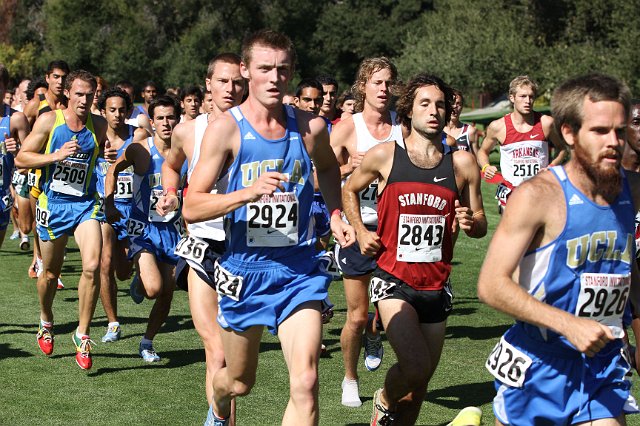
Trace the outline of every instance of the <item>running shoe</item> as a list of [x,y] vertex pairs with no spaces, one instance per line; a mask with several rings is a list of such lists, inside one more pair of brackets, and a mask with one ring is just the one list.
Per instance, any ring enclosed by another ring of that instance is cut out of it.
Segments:
[[119,340],[121,336],[121,329],[119,325],[108,326],[106,334],[102,337],[101,341],[104,343],[110,342],[114,342]]
[[380,367],[382,360],[384,352],[381,336],[379,334],[374,337],[369,335],[365,332],[364,343],[364,355],[363,353],[365,367],[369,371],[376,371]]
[[28,274],[29,278],[34,279],[36,279],[38,276],[38,270],[37,263],[35,263],[31,265],[28,270]]
[[26,251],[30,249],[30,241],[28,235],[24,235],[21,239],[19,246],[21,250]]
[[378,389],[374,394],[373,401],[373,410],[370,425],[373,426],[388,426],[393,425],[394,420],[393,415],[394,413],[388,410],[382,403],[380,399],[380,396],[382,392],[382,389]]
[[140,294],[138,291],[139,278],[139,274],[137,272],[136,274],[131,282],[130,287],[130,296],[134,303],[139,304],[144,300],[144,295]]
[[472,407],[467,407],[460,411],[453,421],[446,426],[479,426],[481,423],[482,412],[479,408],[470,406]]
[[57,287],[58,290],[61,290],[65,288],[64,284],[63,283],[60,278],[58,278]]
[[81,369],[86,370],[90,369],[92,366],[92,358],[91,354],[92,346],[96,344],[88,336],[84,336],[80,339],[77,337],[75,331],[72,335],[72,339],[76,348],[76,362]]
[[14,230],[10,237],[8,238],[11,240],[15,240],[19,238],[20,238],[20,232],[18,230]]
[[54,346],[54,336],[51,329],[44,327],[40,326],[37,335],[37,342],[40,349],[44,354],[48,356],[52,354]]
[[213,412],[213,406],[211,405],[210,404],[209,408],[206,421],[205,420],[204,426],[227,426],[229,423],[229,419],[222,419],[216,416]]
[[144,345],[140,342],[139,350],[139,354],[145,362],[151,363],[158,362],[161,360],[160,356],[156,352],[151,344]]
[[334,311],[333,310],[334,304],[332,304],[328,297],[327,298],[321,301],[321,313],[322,323],[325,324],[329,323],[331,319],[334,315]]
[[341,401],[342,405],[353,408],[359,407],[363,404],[359,397],[359,392],[358,383],[357,379],[348,379],[345,377],[342,382],[342,394]]

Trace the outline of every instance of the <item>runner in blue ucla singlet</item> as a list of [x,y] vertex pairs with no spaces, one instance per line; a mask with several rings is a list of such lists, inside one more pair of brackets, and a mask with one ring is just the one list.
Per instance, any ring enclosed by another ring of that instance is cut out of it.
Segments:
[[[13,199],[10,188],[14,166],[14,158],[13,154],[8,153],[5,144],[5,135],[11,135],[10,126],[11,114],[12,110],[9,106],[0,104],[0,107],[4,107],[4,111],[0,117],[0,231],[5,231],[10,221],[10,216],[13,205]],[[2,239],[0,240],[1,245]]]
[[[289,182],[281,182],[285,189],[234,210],[225,216],[227,250],[220,261],[216,274],[220,309],[219,320],[222,325],[240,331],[255,325],[266,325],[271,332],[275,334],[278,326],[300,304],[314,300],[322,301],[327,295],[328,277],[319,270],[316,257],[315,240],[310,224],[310,212],[313,199],[313,182],[311,162],[297,127],[294,109],[286,105],[287,129],[284,137],[278,140],[266,140],[244,118],[240,109],[236,106],[230,110],[238,125],[242,139],[238,154],[230,168],[228,193],[250,186],[262,171],[279,171],[289,176]],[[283,287],[275,296],[268,289],[273,287],[274,283],[282,283]],[[218,279],[225,275],[229,280]]]

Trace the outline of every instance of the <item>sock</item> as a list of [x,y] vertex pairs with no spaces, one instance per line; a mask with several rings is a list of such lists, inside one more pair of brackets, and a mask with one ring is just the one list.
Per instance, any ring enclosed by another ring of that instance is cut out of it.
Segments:
[[80,340],[80,341],[84,338],[89,338],[89,335],[87,335],[79,333],[78,329],[76,329],[75,335],[76,339]]
[[109,322],[108,325],[109,328],[118,326],[120,325],[118,321],[114,321],[116,322]]
[[53,327],[53,322],[49,322],[45,321],[42,319],[40,319],[40,324],[41,328],[45,328],[50,329]]

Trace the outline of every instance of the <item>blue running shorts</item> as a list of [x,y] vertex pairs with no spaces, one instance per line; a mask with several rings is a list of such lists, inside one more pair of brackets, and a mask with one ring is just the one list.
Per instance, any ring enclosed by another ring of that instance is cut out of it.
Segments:
[[101,204],[97,192],[93,198],[86,197],[78,198],[77,200],[57,199],[49,199],[44,192],[41,192],[36,205],[36,216],[35,220],[38,234],[41,240],[46,241],[57,239],[64,234],[72,235],[79,224],[89,220],[104,221],[104,215],[99,208]]

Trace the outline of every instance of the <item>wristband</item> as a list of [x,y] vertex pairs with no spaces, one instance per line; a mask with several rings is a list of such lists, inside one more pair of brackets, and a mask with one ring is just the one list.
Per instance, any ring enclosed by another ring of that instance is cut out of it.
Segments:
[[172,195],[177,196],[177,189],[174,187],[168,187],[165,191],[165,195]]
[[483,165],[481,169],[481,173],[484,173],[487,167],[488,167],[491,165],[488,163],[484,165],[484,167]]
[[342,212],[341,209],[337,208],[332,211],[330,216],[333,217],[335,215],[341,215]]

